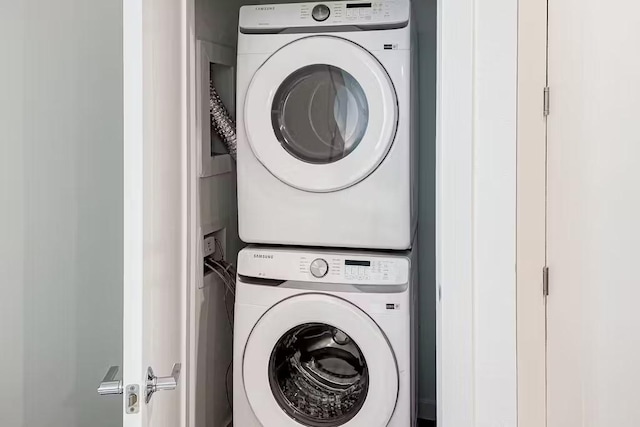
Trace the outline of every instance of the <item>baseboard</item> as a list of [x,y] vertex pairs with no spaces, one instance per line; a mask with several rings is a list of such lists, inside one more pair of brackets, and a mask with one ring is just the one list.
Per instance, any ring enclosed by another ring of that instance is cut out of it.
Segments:
[[418,418],[427,420],[431,420],[435,421],[437,412],[436,409],[436,401],[428,399],[418,399]]

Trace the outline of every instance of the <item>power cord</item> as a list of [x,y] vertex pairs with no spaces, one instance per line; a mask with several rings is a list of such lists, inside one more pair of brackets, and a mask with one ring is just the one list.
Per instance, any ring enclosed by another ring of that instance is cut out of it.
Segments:
[[[223,297],[227,318],[232,335],[234,332],[233,319],[233,314],[229,309],[227,294],[228,291],[235,297],[236,282],[235,277],[231,275],[230,271],[235,271],[232,264],[228,263],[223,259],[219,261],[215,260],[212,255],[204,258],[204,265],[216,274],[222,281],[225,286],[225,291]],[[229,391],[229,375],[232,371],[231,369],[233,365],[233,357],[226,370],[225,377],[225,392],[228,405],[232,413],[233,413],[232,403]],[[222,254],[223,253],[221,245],[219,248]],[[218,241],[216,239],[216,245],[218,245]]]

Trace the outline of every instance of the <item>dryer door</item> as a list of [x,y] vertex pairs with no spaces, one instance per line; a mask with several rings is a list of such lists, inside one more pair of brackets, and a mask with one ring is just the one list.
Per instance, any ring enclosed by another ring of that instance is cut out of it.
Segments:
[[248,400],[257,418],[263,423],[280,427],[321,426],[387,426],[397,403],[399,375],[394,354],[384,334],[372,319],[356,306],[342,299],[324,294],[310,293],[289,298],[271,308],[258,322],[252,331],[247,342],[242,363],[243,381]]
[[292,187],[311,192],[330,192],[350,187],[365,178],[376,169],[386,156],[394,140],[398,121],[398,106],[395,89],[386,71],[376,58],[360,46],[341,38],[328,36],[311,36],[290,43],[273,54],[257,71],[248,89],[244,110],[246,131],[251,148],[258,159],[274,176]]

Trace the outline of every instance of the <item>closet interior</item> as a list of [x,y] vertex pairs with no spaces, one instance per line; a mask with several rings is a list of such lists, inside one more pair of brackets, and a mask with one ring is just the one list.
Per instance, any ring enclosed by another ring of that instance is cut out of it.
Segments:
[[[202,242],[199,268],[203,273],[192,290],[190,312],[192,316],[190,336],[196,337],[192,347],[195,351],[191,358],[196,380],[189,388],[190,412],[197,427],[215,427],[231,425],[232,418],[233,356],[233,284],[238,251],[245,246],[238,236],[236,165],[234,157],[212,126],[210,109],[211,83],[233,119],[236,114],[236,54],[239,8],[245,4],[298,3],[297,1],[270,0],[195,0],[195,77],[197,97],[196,116],[198,147],[198,172],[199,236]],[[419,183],[420,187],[418,244],[420,248],[419,263],[420,298],[418,376],[419,391],[418,416],[424,419],[435,419],[436,363],[435,343],[436,339],[435,313],[436,299],[435,268],[436,160],[435,137],[436,71],[436,0],[414,0],[413,8],[418,29],[419,86]]]

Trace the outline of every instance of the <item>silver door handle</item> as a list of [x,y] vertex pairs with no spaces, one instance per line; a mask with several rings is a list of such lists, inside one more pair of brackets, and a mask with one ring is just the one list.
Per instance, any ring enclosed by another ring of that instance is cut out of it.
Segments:
[[119,370],[119,366],[111,366],[108,370],[104,378],[100,384],[97,390],[100,395],[118,395],[123,393],[123,388],[122,381],[115,379],[117,374]]
[[153,395],[156,391],[169,390],[173,390],[177,387],[181,370],[181,363],[175,363],[173,367],[171,375],[166,377],[156,377],[151,367],[149,367],[147,371],[146,390],[146,403],[149,403]]

